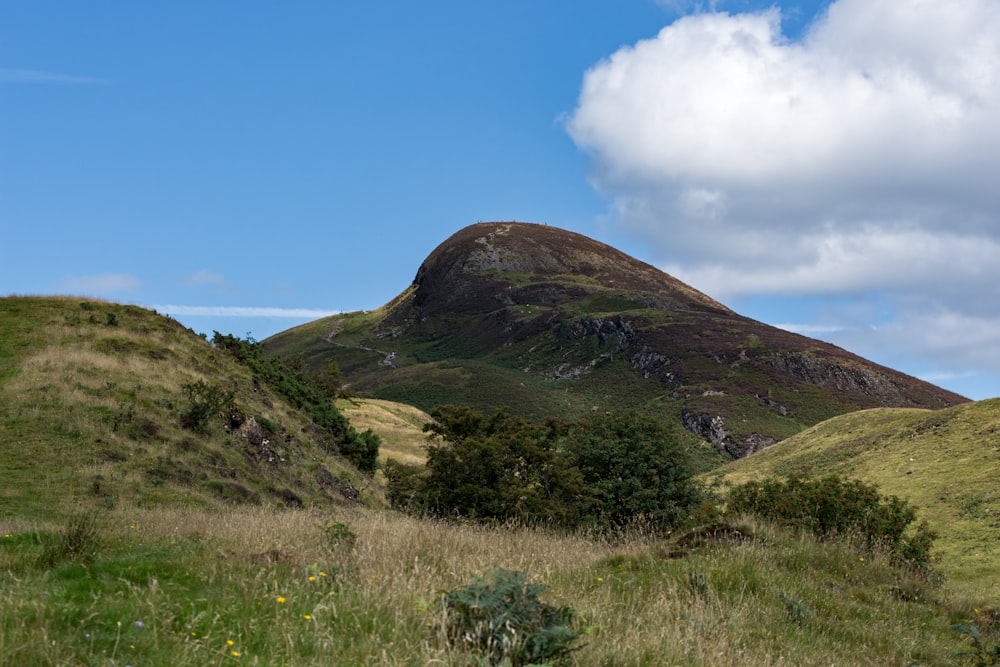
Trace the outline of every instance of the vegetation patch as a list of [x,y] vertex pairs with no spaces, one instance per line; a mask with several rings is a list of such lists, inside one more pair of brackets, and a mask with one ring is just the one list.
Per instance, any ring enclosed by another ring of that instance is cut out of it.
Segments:
[[585,630],[578,628],[578,614],[567,606],[555,607],[540,600],[539,595],[545,590],[545,586],[529,582],[526,573],[498,570],[466,586],[445,592],[442,596],[438,632],[445,637],[449,649],[469,656],[476,663],[517,667],[561,663]]

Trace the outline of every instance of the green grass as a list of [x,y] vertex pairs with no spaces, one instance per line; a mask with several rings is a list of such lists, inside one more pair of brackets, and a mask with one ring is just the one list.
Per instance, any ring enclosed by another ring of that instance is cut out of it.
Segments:
[[969,642],[949,626],[955,623],[979,623],[989,643],[997,638],[984,622],[992,611],[978,601],[962,598],[893,567],[878,556],[863,557],[839,544],[823,544],[754,523],[740,524],[745,540],[662,542],[638,535],[625,544],[514,527],[459,526],[374,512],[239,509],[226,512],[121,507],[100,517],[101,546],[88,562],[68,560],[47,569],[37,563],[44,544],[63,529],[59,525],[5,524],[0,535],[0,569],[10,574],[0,581],[0,664],[26,666],[51,664],[292,665],[399,665],[462,664],[435,631],[440,592],[465,585],[475,577],[498,568],[527,572],[533,581],[547,585],[544,601],[577,609],[588,631],[582,649],[570,655],[570,665],[809,665],[962,664],[958,654]]

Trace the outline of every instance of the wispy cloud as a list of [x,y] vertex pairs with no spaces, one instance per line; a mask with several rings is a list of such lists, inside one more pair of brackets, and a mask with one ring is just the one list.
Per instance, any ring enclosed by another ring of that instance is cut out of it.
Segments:
[[0,68],[0,83],[26,83],[72,85],[101,85],[110,84],[109,80],[97,77],[84,76],[28,69],[14,68]]
[[223,276],[216,272],[206,269],[202,269],[186,276],[181,280],[185,285],[194,287],[203,286],[224,286],[226,281]]
[[74,276],[66,278],[59,286],[60,291],[73,294],[88,294],[104,296],[122,293],[133,293],[139,290],[142,282],[134,276],[126,274],[107,273],[98,275],[86,276]]
[[233,287],[225,278],[222,274],[208,269],[202,269],[184,276],[180,279],[180,283],[186,287],[200,289],[208,289],[217,294],[226,294],[234,291]]
[[178,305],[168,304],[170,305],[153,305],[149,308],[174,316],[242,317],[305,318],[320,318],[340,313],[341,311],[329,309],[265,307],[209,306],[200,306]]
[[778,323],[771,325],[777,328],[794,333],[806,335],[815,335],[833,333],[843,331],[846,327],[839,325],[811,324],[795,323]]

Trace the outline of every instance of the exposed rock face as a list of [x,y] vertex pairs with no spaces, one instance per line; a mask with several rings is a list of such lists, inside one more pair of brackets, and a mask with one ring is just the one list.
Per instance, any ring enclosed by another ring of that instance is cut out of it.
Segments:
[[864,366],[816,356],[803,351],[779,351],[762,361],[787,374],[814,385],[833,387],[839,391],[855,393],[878,398],[886,405],[896,405],[908,402],[905,394],[906,388],[899,380],[895,380],[871,366]]
[[749,455],[777,442],[776,438],[765,436],[758,433],[751,433],[743,435],[734,435],[727,431],[724,419],[720,416],[711,417],[705,414],[697,414],[685,412],[682,417],[685,428],[699,435],[713,444],[719,452],[735,458],[741,458]]

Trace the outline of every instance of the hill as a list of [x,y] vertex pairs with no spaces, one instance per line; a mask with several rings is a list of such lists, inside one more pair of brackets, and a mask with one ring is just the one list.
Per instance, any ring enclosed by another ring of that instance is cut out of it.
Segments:
[[[0,298],[0,441],[3,447],[0,470],[4,490],[0,498],[0,519],[13,516],[60,516],[77,505],[130,503],[145,507],[176,504],[203,507],[217,507],[235,503],[327,506],[358,503],[367,493],[368,501],[379,502],[369,480],[339,455],[336,435],[318,427],[228,354],[175,321],[141,308],[106,302],[68,298]],[[182,425],[195,405],[206,411],[186,428]]]
[[421,265],[412,284],[393,301],[374,311],[335,315],[280,333],[263,342],[270,353],[285,357],[301,356],[313,368],[335,360],[351,390],[429,410],[442,403],[464,403],[488,412],[501,405],[526,416],[575,418],[590,411],[635,408],[678,421],[729,457],[742,457],[835,415],[871,407],[942,408],[967,401],[963,397],[859,357],[833,345],[781,330],[742,316],[678,280],[615,249],[581,235],[548,226],[513,222],[476,224],[461,230],[438,246]]
[[996,484],[1000,464],[1000,398],[934,411],[911,409],[874,409],[834,417],[752,456],[728,464],[706,476],[732,483],[794,473],[840,474],[878,484],[882,492],[908,500],[939,534],[942,567],[952,587],[996,599],[1000,594],[1000,493]]

